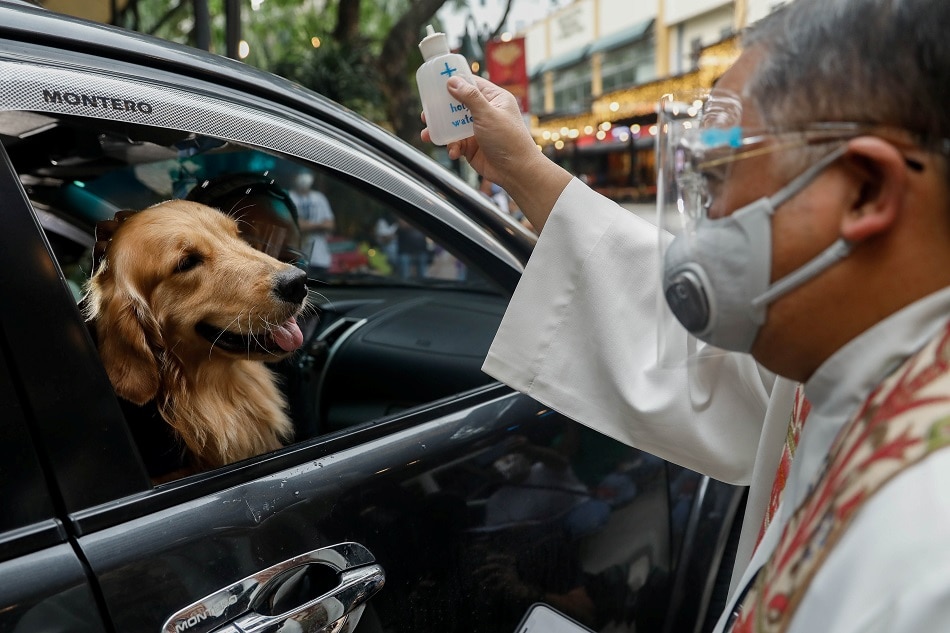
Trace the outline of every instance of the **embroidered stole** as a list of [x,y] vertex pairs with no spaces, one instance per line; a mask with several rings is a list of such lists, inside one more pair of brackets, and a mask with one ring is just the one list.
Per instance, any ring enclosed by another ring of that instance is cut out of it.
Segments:
[[937,450],[950,446],[950,331],[948,327],[877,386],[854,418],[844,426],[835,440],[820,472],[803,501],[784,528],[777,546],[750,586],[738,607],[738,616],[729,631],[733,633],[781,633],[786,631],[809,583],[866,501],[892,478]]
[[798,384],[794,394],[793,406],[782,452],[774,479],[769,501],[756,542],[756,546],[760,542],[778,509],[790,470],[792,460],[798,444],[801,433],[811,408],[810,403],[805,396],[802,384]]

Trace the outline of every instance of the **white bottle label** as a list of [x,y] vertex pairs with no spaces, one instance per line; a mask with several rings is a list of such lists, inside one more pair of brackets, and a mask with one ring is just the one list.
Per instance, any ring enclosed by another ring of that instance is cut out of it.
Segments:
[[424,63],[418,70],[416,76],[428,128],[432,142],[437,145],[443,145],[469,137],[474,134],[474,121],[467,107],[451,98],[446,87],[447,80],[453,76],[459,76],[474,85],[474,79],[469,69],[467,61],[461,55],[449,54],[434,58]]

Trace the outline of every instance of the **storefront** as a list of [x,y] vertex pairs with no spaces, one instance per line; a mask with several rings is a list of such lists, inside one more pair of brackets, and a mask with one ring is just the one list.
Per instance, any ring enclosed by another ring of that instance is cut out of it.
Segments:
[[583,178],[601,192],[618,201],[651,201],[656,193],[655,166],[656,104],[665,95],[698,88],[710,88],[738,55],[738,44],[735,38],[730,38],[702,50],[697,69],[683,75],[668,77],[605,93],[592,100],[588,111],[567,116],[554,116],[532,119],[532,135],[545,154],[579,177]]
[[647,202],[655,199],[655,138],[652,124],[631,123],[608,126],[566,142],[557,150],[558,143],[545,146],[545,153],[556,162],[604,195],[619,202]]

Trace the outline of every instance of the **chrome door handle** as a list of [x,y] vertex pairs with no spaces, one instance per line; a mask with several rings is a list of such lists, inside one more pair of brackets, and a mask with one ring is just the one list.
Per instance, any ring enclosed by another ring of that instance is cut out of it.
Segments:
[[[268,633],[282,629],[287,622],[297,623],[291,630],[311,633],[341,630],[350,614],[359,615],[366,602],[384,585],[385,577],[384,572],[367,548],[357,543],[348,542],[322,548],[279,563],[220,590],[181,610],[168,619],[162,629],[162,633],[207,633],[217,630],[221,633]],[[290,582],[309,566],[314,564],[327,566],[338,574],[339,585],[311,600],[280,613],[259,613],[267,602],[285,583]]]
[[241,633],[270,633],[282,630],[286,623],[293,622],[299,626],[287,630],[305,633],[328,631],[335,633],[342,629],[348,615],[363,604],[382,587],[384,576],[382,568],[378,565],[374,564],[341,573],[341,582],[336,588],[300,606],[279,614],[265,616],[252,611],[238,618],[233,624]]

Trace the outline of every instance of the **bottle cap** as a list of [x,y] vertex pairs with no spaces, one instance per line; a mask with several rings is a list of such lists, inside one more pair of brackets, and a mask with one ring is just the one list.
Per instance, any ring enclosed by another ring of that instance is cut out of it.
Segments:
[[419,47],[425,61],[441,55],[449,54],[450,51],[445,33],[435,31],[431,25],[426,26],[427,36],[419,43]]

